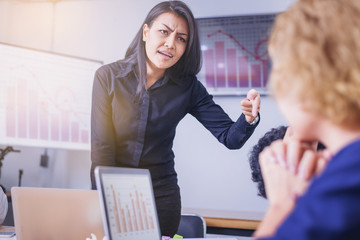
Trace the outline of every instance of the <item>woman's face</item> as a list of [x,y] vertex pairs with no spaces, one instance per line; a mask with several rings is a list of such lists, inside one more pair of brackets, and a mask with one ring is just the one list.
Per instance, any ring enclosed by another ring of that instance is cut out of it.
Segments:
[[[318,139],[317,129],[318,127],[318,119],[315,115],[304,110],[300,102],[293,97],[288,95],[289,96],[282,96],[276,98],[279,108],[283,115],[287,120],[291,128],[289,127],[284,139],[286,142],[289,138],[294,138],[300,141],[305,142],[316,142]],[[291,137],[288,135],[292,135]]]
[[150,28],[145,24],[143,28],[143,40],[145,43],[146,57],[148,73],[149,71],[154,72],[166,72],[164,71],[177,63],[184,53],[186,49],[187,43],[189,36],[188,32],[188,28],[186,20],[172,13],[163,13],[157,17]]
[[[283,140],[284,143],[288,144],[293,140],[298,140],[297,134],[296,134],[291,126],[289,126],[286,131]],[[318,142],[319,141],[310,141],[304,142],[303,140],[303,146],[311,149],[315,151],[317,150]]]

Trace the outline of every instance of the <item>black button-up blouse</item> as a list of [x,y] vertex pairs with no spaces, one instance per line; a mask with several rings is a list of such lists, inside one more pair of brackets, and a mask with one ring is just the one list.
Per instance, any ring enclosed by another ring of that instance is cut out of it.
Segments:
[[95,187],[94,182],[93,170],[98,165],[146,168],[150,170],[154,185],[162,180],[178,182],[174,166],[174,154],[172,149],[176,128],[181,119],[189,112],[222,143],[229,149],[239,149],[252,134],[258,123],[254,126],[247,123],[243,114],[234,123],[220,106],[216,104],[203,85],[199,82],[195,76],[191,76],[185,79],[173,79],[166,75],[147,90],[139,101],[134,101],[137,86],[139,81],[135,72],[131,72],[123,78],[121,71],[123,62],[118,61],[101,67],[96,71],[93,86],[91,121],[91,158],[92,162],[91,175],[93,187]]

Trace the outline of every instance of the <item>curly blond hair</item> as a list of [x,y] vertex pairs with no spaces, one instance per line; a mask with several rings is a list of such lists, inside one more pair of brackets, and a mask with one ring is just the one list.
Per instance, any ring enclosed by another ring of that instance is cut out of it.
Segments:
[[360,127],[360,0],[299,0],[291,6],[289,10],[277,16],[269,42],[269,53],[273,64],[269,85],[272,92],[277,96],[290,94],[302,102],[304,109],[327,119],[335,124],[347,127]]

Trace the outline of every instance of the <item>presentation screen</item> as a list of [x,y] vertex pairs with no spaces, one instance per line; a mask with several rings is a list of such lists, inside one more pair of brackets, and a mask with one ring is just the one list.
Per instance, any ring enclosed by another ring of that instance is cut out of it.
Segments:
[[13,145],[86,150],[90,150],[90,119],[92,86],[95,70],[101,66],[101,62],[29,49],[0,43],[0,145]]
[[233,16],[228,17],[200,18],[196,20],[198,24],[203,61],[202,69],[198,75],[199,80],[203,83],[211,94],[216,95],[239,95],[246,94],[249,89],[254,88],[263,94],[268,92],[266,86],[268,79],[270,67],[270,63],[267,49],[267,45],[270,31],[274,21],[276,14],[269,14],[265,15]]

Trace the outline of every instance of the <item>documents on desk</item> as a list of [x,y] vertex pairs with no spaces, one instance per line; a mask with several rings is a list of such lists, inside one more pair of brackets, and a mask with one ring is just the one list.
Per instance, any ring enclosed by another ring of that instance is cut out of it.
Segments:
[[2,239],[6,239],[10,240],[12,239],[16,239],[15,236],[15,228],[12,226],[1,226],[0,224],[0,240]]

